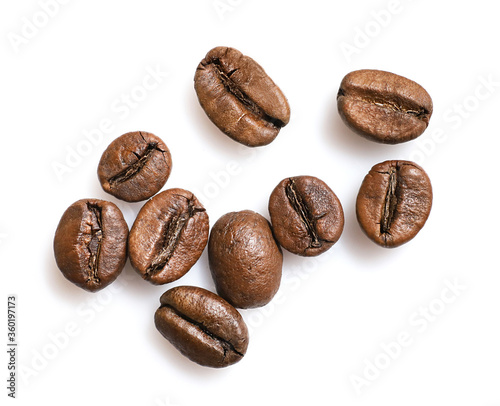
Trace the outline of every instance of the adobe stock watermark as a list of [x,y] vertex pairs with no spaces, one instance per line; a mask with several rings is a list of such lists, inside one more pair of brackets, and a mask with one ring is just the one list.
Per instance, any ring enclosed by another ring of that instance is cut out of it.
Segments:
[[51,21],[59,15],[61,8],[71,2],[71,0],[38,0],[38,10],[34,11],[31,15],[22,17],[17,30],[8,32],[7,37],[11,46],[15,53],[19,53],[22,47],[26,46],[36,37],[41,33],[43,29],[47,27]]
[[67,150],[63,159],[51,161],[51,167],[59,182],[63,181],[66,175],[70,174],[83,162],[84,158],[93,153],[95,149],[101,145],[105,137],[115,130],[117,122],[126,120],[131,114],[135,110],[148,98],[149,94],[159,88],[169,74],[159,63],[155,67],[147,66],[145,68],[146,73],[140,82],[127,91],[122,93],[111,102],[109,106],[111,114],[100,119],[94,128],[86,129],[82,130],[82,137],[75,145],[66,145],[65,150]]
[[180,404],[171,400],[168,396],[164,398],[158,398],[160,397],[155,398],[154,401],[153,405],[156,406],[181,406]]
[[226,14],[231,13],[239,6],[245,1],[243,0],[213,0],[212,5],[213,8],[221,21],[224,21],[226,17]]
[[238,155],[243,159],[228,161],[224,167],[217,170],[212,170],[207,173],[209,180],[205,182],[201,189],[194,187],[191,189],[193,193],[205,207],[211,201],[218,197],[231,183],[233,179],[243,173],[245,166],[250,164],[256,160],[258,153],[255,149],[240,145],[239,144]]
[[406,322],[406,327],[394,335],[392,339],[387,340],[380,343],[378,352],[372,357],[363,359],[363,365],[359,367],[358,372],[350,375],[349,379],[352,386],[358,396],[362,394],[364,390],[372,386],[375,381],[402,356],[404,352],[414,345],[418,337],[426,332],[431,325],[442,319],[443,315],[458,298],[466,291],[467,287],[463,282],[456,278],[452,280],[447,279],[443,281],[443,286],[440,291],[439,295],[434,298],[425,304],[418,307],[408,318]]
[[377,11],[373,10],[369,13],[371,18],[363,25],[354,27],[354,33],[352,38],[349,42],[345,41],[340,43],[340,48],[347,62],[350,63],[354,55],[358,55],[371,44],[373,40],[381,34],[391,23],[396,15],[401,14],[404,10],[407,3],[414,1],[415,0],[407,0],[403,1],[399,0],[390,0],[385,7]]
[[491,99],[500,87],[500,82],[491,73],[486,77],[481,75],[477,78],[474,90],[460,101],[445,110],[444,111],[441,121],[445,124],[433,129],[430,134],[424,134],[425,136],[416,140],[414,144],[415,148],[410,154],[408,159],[422,165],[426,159],[430,157],[437,150],[438,146],[444,144],[450,137],[451,130],[457,130],[465,123],[472,118],[474,114],[487,100]]
[[313,273],[317,271],[322,264],[327,263],[335,251],[331,249],[319,256],[306,258],[300,265],[294,265],[287,267],[287,271],[283,273],[280,288],[273,299],[266,306],[249,310],[245,315],[246,323],[249,330],[251,336],[255,330],[262,326],[267,319],[273,316],[276,312],[288,299],[294,292],[298,291],[303,284],[310,278]]
[[31,359],[27,364],[23,363],[19,365],[19,375],[24,386],[28,386],[39,374],[46,370],[50,363],[54,360],[69,347],[70,343],[84,331],[87,325],[91,324],[96,318],[101,313],[112,303],[116,296],[122,292],[128,281],[123,274],[115,282],[103,290],[83,301],[75,308],[75,317],[67,322],[56,330],[49,332],[44,344],[40,347],[31,349]]

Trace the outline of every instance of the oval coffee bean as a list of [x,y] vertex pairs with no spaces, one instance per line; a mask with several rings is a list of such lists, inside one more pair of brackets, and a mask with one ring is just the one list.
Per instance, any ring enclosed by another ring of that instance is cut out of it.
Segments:
[[155,314],[155,325],[159,332],[169,341],[185,356],[191,360],[203,366],[218,368],[229,366],[241,360],[246,352],[249,340],[247,327],[238,311],[225,300],[213,293],[202,288],[189,286],[180,286],[169,290],[162,295],[160,299],[161,306],[157,310]]
[[114,203],[96,199],[82,199],[71,205],[64,213],[55,232],[54,243],[54,252],[57,266],[68,280],[85,290],[93,292],[100,290],[114,281],[121,272],[125,264],[127,256],[127,247],[128,227],[119,208]]
[[156,285],[168,283],[176,280],[183,276],[197,261],[201,255],[207,243],[209,230],[209,220],[205,209],[198,200],[191,192],[181,189],[169,189],[153,197],[142,207],[132,227],[129,237],[129,256],[132,265],[144,279]]
[[102,188],[107,192],[119,199],[129,202],[136,202],[148,199],[154,195],[163,187],[170,175],[172,164],[171,156],[168,148],[160,138],[151,133],[138,131],[126,133],[113,141],[103,153],[98,168],[98,175]]
[[280,285],[282,269],[282,253],[274,238],[269,222],[259,214],[249,210],[225,214],[215,223],[211,231],[208,246],[209,264],[218,294],[234,306],[241,308],[251,308],[265,305],[274,297]]
[[195,76],[195,88],[200,104],[212,122],[223,132],[236,141],[251,147],[267,145],[275,139],[281,128],[289,122],[290,114],[289,104],[283,93],[259,65],[254,60],[235,49],[226,47],[216,47],[207,53],[206,57],[198,65]]
[[343,120],[352,130],[369,139],[380,143],[393,144],[401,143],[414,139],[423,133],[427,127],[433,110],[433,106],[431,98],[424,88],[418,84],[404,77],[388,72],[373,70],[360,70],[349,73],[343,78],[337,96],[338,110]]
[[295,254],[303,256],[316,256],[326,251],[336,243],[342,234],[344,223],[344,215],[341,203],[332,190],[320,179],[310,176],[301,176],[284,179],[278,184],[271,194],[269,202],[269,211],[273,230],[277,240],[282,247]]
[[357,195],[356,210],[358,221],[367,236],[376,243],[384,247],[397,247],[411,240],[420,230],[424,225],[430,213],[432,202],[432,187],[429,178],[423,169],[415,163],[407,161],[385,161],[374,166],[366,176]]

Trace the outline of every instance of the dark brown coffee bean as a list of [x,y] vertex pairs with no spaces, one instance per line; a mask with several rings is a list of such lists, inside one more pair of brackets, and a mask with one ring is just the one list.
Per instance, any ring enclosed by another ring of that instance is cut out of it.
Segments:
[[274,297],[280,285],[282,269],[282,253],[274,238],[269,222],[259,214],[249,210],[225,214],[215,223],[211,231],[208,246],[209,264],[218,294],[234,306],[241,308],[251,308],[265,305]]
[[201,255],[207,243],[209,228],[209,219],[204,207],[191,192],[181,189],[170,189],[156,195],[142,207],[131,229],[129,239],[129,256],[132,265],[143,278],[156,285],[168,283],[176,280],[183,276],[197,261]]
[[117,198],[129,202],[135,202],[148,199],[158,192],[164,185],[169,177],[172,166],[171,156],[168,148],[160,138],[151,133],[138,131],[124,134],[113,141],[103,153],[98,168],[98,177],[103,189]]
[[359,191],[356,204],[356,212],[359,223],[368,237],[376,243],[384,247],[397,247],[413,239],[424,225],[430,213],[432,202],[432,188],[430,180],[424,170],[415,163],[407,161],[385,161],[374,166],[366,176]]
[[254,60],[235,49],[226,47],[216,47],[210,51],[198,66],[195,76],[195,89],[200,103],[205,112],[214,124],[223,132],[236,141],[251,147],[267,145],[275,139],[281,128],[289,122],[290,110],[288,102],[280,89]]
[[339,113],[346,124],[357,133],[371,140],[382,143],[393,144],[401,143],[414,139],[423,133],[427,127],[433,110],[433,106],[431,98],[424,88],[407,78],[388,72],[373,70],[360,70],[352,72],[345,76],[341,83],[337,98]]
[[96,199],[82,199],[71,205],[65,212],[61,218],[54,237],[54,252],[57,265],[65,277],[74,284],[88,291],[95,292],[105,287],[114,281],[121,272],[125,264],[127,256],[127,247],[128,227],[119,208],[114,203]]
[[271,194],[269,202],[269,210],[273,230],[277,240],[282,247],[295,254],[303,256],[316,256],[326,251],[336,243],[342,234],[344,223],[344,216],[342,206],[338,198],[326,183],[315,177],[309,176],[300,176],[284,179],[278,184]]
[[159,332],[187,358],[203,366],[218,368],[229,366],[241,360],[246,352],[249,340],[247,326],[238,311],[225,300],[213,293],[202,288],[189,286],[180,286],[169,290],[162,295],[160,299],[161,306],[157,310],[155,314],[155,325]]

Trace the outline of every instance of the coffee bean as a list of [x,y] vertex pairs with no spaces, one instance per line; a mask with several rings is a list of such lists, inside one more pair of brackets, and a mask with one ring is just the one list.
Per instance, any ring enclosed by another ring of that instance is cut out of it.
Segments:
[[432,202],[432,188],[429,178],[423,169],[415,163],[407,161],[385,161],[374,166],[364,179],[357,197],[356,210],[358,221],[367,236],[376,243],[384,247],[397,247],[413,239],[424,225],[430,213]]
[[55,232],[54,243],[54,252],[57,265],[65,277],[74,284],[88,291],[95,292],[105,287],[114,281],[121,272],[125,264],[127,256],[127,247],[128,227],[119,208],[114,203],[96,199],[82,199],[71,205],[64,213]]
[[326,251],[336,243],[342,234],[344,223],[344,216],[342,206],[339,200],[332,190],[320,179],[310,176],[299,176],[284,179],[278,184],[271,194],[269,202],[269,210],[273,230],[277,240],[282,247],[295,254],[303,256],[316,256]]
[[183,276],[197,261],[201,255],[207,243],[209,228],[209,220],[205,209],[198,200],[191,192],[181,189],[169,189],[153,197],[142,207],[131,229],[129,239],[129,256],[132,265],[143,278],[156,285],[168,283],[176,280]]
[[290,110],[288,102],[280,89],[254,60],[235,49],[226,47],[216,47],[210,51],[198,66],[195,76],[195,88],[200,104],[212,122],[223,132],[236,141],[251,147],[267,145],[275,139],[281,128],[289,122]]
[[424,88],[407,78],[388,72],[373,70],[360,70],[349,73],[343,78],[337,96],[338,110],[343,120],[352,130],[369,139],[380,143],[393,144],[401,143],[414,139],[423,133],[427,127],[433,110],[433,106],[431,98]]
[[241,360],[246,352],[249,340],[247,327],[243,319],[236,309],[223,299],[215,294],[202,288],[189,286],[181,286],[170,289],[160,297],[161,306],[157,310],[155,314],[155,325],[159,332],[187,358],[203,366],[218,368],[229,366]]
[[225,214],[215,223],[211,231],[208,246],[209,264],[218,294],[234,306],[241,308],[251,308],[265,305],[274,297],[280,285],[282,269],[282,253],[274,238],[269,222],[259,214],[249,210]]
[[148,199],[158,192],[164,185],[169,177],[172,166],[171,155],[168,148],[160,138],[151,133],[138,131],[124,134],[113,141],[103,153],[98,168],[98,177],[103,189],[119,199],[129,202],[135,202]]

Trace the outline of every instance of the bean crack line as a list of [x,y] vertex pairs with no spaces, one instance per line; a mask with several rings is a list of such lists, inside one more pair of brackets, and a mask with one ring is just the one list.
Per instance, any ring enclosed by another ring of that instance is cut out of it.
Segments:
[[382,216],[380,224],[380,234],[390,234],[390,230],[396,215],[397,209],[399,189],[399,167],[395,167],[390,169],[389,176],[389,180],[383,207]]
[[88,262],[88,270],[87,283],[93,282],[100,283],[100,279],[98,276],[98,268],[103,238],[102,221],[102,210],[98,205],[87,203],[87,207],[90,212],[92,217],[90,241],[87,245],[87,249],[90,255]]
[[398,103],[386,97],[379,95],[361,94],[355,91],[347,94],[344,89],[340,88],[337,95],[337,98],[342,97],[352,97],[353,99],[385,109],[404,114],[408,114],[426,122],[429,122],[429,111],[423,107],[415,106],[413,102],[403,100],[403,103]]
[[252,113],[259,118],[269,123],[274,127],[279,128],[283,127],[284,123],[280,120],[270,116],[247,95],[234,81],[231,77],[238,69],[234,69],[227,73],[225,72],[219,59],[215,59],[212,63],[215,68],[215,72],[228,92],[234,96]]
[[288,199],[292,207],[299,215],[306,228],[311,240],[310,244],[310,248],[318,248],[322,246],[320,239],[317,234],[315,225],[315,221],[309,209],[305,203],[302,197],[298,192],[296,188],[295,180],[291,177],[288,183],[285,188],[285,192]]
[[[162,247],[158,255],[153,260],[151,264],[147,269],[145,274],[146,278],[150,277],[155,273],[159,272],[168,264],[174,253],[180,239],[183,230],[191,217],[195,217],[196,213],[205,211],[205,209],[196,207],[191,199],[188,199],[188,208],[179,214],[174,215],[172,219],[168,223],[165,228],[163,243]],[[179,196],[187,199],[185,196]]]
[[142,154],[133,153],[138,158],[135,162],[124,169],[110,178],[109,181],[110,187],[115,187],[118,185],[127,181],[139,173],[151,158],[155,150],[156,151],[164,152],[158,148],[158,143],[154,142],[150,142]]
[[238,351],[237,351],[233,344],[226,340],[214,334],[203,325],[203,323],[197,321],[189,317],[182,313],[171,305],[164,305],[164,307],[170,308],[176,315],[191,324],[203,333],[208,336],[213,340],[219,343],[222,348],[223,352],[223,358],[226,358],[228,352],[233,352],[242,357],[245,355]]

